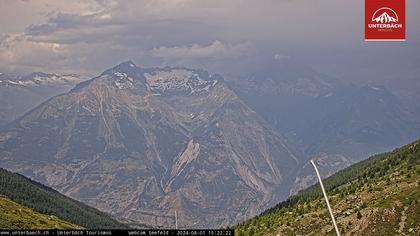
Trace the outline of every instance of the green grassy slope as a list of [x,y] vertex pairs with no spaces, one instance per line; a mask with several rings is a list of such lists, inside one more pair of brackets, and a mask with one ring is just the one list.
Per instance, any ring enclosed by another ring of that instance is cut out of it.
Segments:
[[81,227],[62,220],[54,216],[50,216],[38,213],[29,208],[16,203],[5,197],[0,195],[0,229],[84,229]]
[[[377,155],[347,168],[328,178],[324,182],[332,206],[342,235],[420,235],[420,140],[388,153]],[[317,184],[301,192],[260,215],[235,226],[236,235],[335,235],[319,185]]]
[[56,191],[41,184],[31,180],[21,175],[10,172],[0,168],[0,193],[15,202],[32,209],[37,212],[48,215],[53,215],[61,219],[76,225],[79,225],[85,228],[92,229],[125,229],[127,226],[113,219],[106,214],[94,208],[65,196]]

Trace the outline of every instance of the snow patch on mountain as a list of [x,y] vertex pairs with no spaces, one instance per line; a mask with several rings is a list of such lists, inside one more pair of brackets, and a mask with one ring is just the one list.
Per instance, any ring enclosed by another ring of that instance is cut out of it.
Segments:
[[370,85],[368,87],[373,90],[378,91],[384,90],[379,87],[374,86]]
[[115,72],[114,74],[117,78],[117,80],[115,82],[116,87],[120,89],[125,89],[132,88],[133,86],[133,78],[129,77],[126,73],[119,72]]
[[330,92],[322,97],[327,98],[333,96],[333,92]]
[[18,85],[16,84],[20,84],[19,83],[9,80],[7,80],[8,83]]

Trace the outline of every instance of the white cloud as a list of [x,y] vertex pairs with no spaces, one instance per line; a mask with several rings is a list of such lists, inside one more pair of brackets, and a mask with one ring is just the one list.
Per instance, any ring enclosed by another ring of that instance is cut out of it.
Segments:
[[172,60],[183,59],[201,59],[205,58],[210,59],[218,59],[222,58],[239,56],[245,54],[249,53],[251,47],[250,43],[245,43],[233,45],[229,44],[224,44],[218,40],[216,40],[209,45],[204,45],[194,44],[190,46],[183,46],[167,47],[163,46],[156,48],[152,48],[152,55],[166,59]]
[[26,69],[34,71],[34,70],[38,70],[43,67],[49,67],[51,64],[56,63],[64,58],[68,53],[65,47],[57,43],[38,42],[34,42],[27,40],[27,37],[21,34],[8,34],[1,37],[0,46],[0,61],[7,62],[1,65],[0,69],[9,70],[15,70]]

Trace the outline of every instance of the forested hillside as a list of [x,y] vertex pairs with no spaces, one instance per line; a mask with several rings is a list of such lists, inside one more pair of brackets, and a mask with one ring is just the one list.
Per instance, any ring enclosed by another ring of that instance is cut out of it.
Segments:
[[[420,235],[420,175],[420,140],[388,153],[373,156],[366,160],[349,167],[326,179],[324,183],[342,235],[391,235],[395,234],[412,235]],[[246,221],[236,226],[236,235],[331,235],[335,234],[319,185],[317,184],[303,191],[256,217]]]
[[82,229],[82,227],[66,222],[54,216],[50,216],[38,213],[29,208],[12,201],[4,196],[0,195],[0,229]]
[[[127,226],[113,219],[106,214],[94,208],[67,197],[50,188],[46,187],[23,176],[0,168],[0,194],[15,202],[31,209],[37,212],[48,215],[52,215],[68,222],[90,229],[116,229],[127,228]],[[31,225],[23,225],[27,227]],[[7,202],[1,202],[2,204]]]

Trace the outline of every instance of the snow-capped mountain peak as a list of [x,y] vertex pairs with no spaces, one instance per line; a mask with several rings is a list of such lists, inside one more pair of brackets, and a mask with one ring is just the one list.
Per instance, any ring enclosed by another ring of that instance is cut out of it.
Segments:
[[153,92],[161,94],[169,92],[169,93],[173,92],[177,93],[181,92],[190,94],[194,94],[199,93],[204,91],[208,91],[218,83],[218,79],[213,78],[212,76],[206,77],[206,75],[201,74],[196,71],[183,68],[171,68],[169,69],[151,71],[153,72],[144,73],[144,75],[148,89]]
[[111,77],[115,86],[119,89],[131,89],[141,85],[156,95],[181,94],[186,95],[190,95],[208,91],[220,81],[223,80],[221,76],[215,75],[211,75],[207,72],[203,70],[195,70],[182,67],[165,67],[161,68],[157,67],[149,68],[143,68],[136,65],[131,61],[125,61],[112,68],[105,71],[99,77]]

